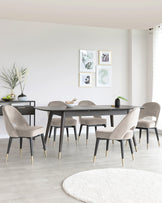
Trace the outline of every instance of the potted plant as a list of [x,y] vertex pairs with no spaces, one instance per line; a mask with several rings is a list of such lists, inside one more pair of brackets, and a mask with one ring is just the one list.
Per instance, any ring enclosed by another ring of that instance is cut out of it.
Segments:
[[18,82],[20,86],[21,93],[18,97],[18,100],[24,101],[27,100],[27,96],[24,94],[24,90],[27,76],[28,70],[28,68],[21,68],[19,71],[18,67],[16,70],[17,74]]
[[120,99],[127,101],[128,101],[126,98],[119,96],[115,99],[115,107],[118,108],[120,107]]
[[9,89],[10,89],[11,93],[10,96],[12,99],[15,98],[14,90],[17,85],[18,81],[16,70],[16,67],[14,63],[13,67],[12,67],[9,69],[5,69],[3,68],[0,74],[0,78],[1,80],[4,84],[4,86],[2,87]]

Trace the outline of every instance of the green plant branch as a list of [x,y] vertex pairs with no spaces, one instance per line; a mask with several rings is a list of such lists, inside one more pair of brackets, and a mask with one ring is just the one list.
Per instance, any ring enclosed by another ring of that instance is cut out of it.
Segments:
[[129,101],[125,98],[120,96],[116,97],[125,101]]

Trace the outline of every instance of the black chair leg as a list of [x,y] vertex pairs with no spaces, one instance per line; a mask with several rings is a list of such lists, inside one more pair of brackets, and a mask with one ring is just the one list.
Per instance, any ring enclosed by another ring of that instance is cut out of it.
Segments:
[[81,123],[79,131],[78,140],[79,140],[81,133],[83,125]]
[[148,150],[149,140],[149,128],[146,129],[147,142],[147,148]]
[[58,128],[54,127],[54,137],[53,141],[55,144],[56,137],[56,133],[57,129]]
[[137,146],[135,136],[133,133],[133,141],[135,149],[136,153],[137,151]]
[[157,128],[155,128],[156,137],[157,137],[158,144],[160,147],[159,135],[158,137],[158,132]]
[[77,135],[76,126],[74,126],[73,128],[74,130],[74,134],[76,143],[77,145]]
[[20,156],[22,153],[22,145],[23,139],[24,138],[20,137]]
[[89,130],[89,126],[87,124],[86,131],[86,145],[88,142],[88,138]]
[[139,144],[141,140],[142,131],[141,127],[139,130]]
[[133,149],[132,144],[132,140],[130,139],[128,141],[129,143],[130,149],[132,156],[133,161],[134,160]]
[[99,142],[99,138],[96,138],[96,141],[94,155],[93,162],[95,162],[95,160],[98,148]]
[[124,147],[123,140],[120,140],[121,151],[122,165],[123,167],[124,165]]
[[49,139],[50,139],[52,131],[52,127],[53,129],[52,125],[50,128],[49,135]]
[[106,157],[108,154],[108,150],[109,144],[109,140],[106,140]]
[[97,130],[97,126],[95,126],[95,133]]
[[30,147],[31,159],[32,164],[33,162],[33,138],[29,138],[30,143]]
[[46,147],[45,142],[44,136],[45,135],[41,134],[41,138],[44,151],[45,157],[47,157]]
[[12,137],[10,137],[9,140],[7,149],[6,160],[7,161],[10,150],[10,149],[12,142]]
[[69,131],[68,127],[66,127],[67,136],[67,140],[69,143]]

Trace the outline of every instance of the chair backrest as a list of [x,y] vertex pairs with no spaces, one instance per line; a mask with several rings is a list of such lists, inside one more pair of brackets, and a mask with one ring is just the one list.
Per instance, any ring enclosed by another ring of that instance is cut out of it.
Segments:
[[60,101],[53,101],[49,102],[48,106],[65,106],[66,108],[66,104],[64,102]]
[[[64,102],[60,101],[53,101],[49,102],[48,106],[62,106],[67,107],[67,106]],[[67,116],[70,117],[72,116]],[[48,112],[48,114],[49,114],[49,113]]]
[[28,124],[24,117],[21,114],[15,107],[8,105],[6,105],[2,107],[2,109],[5,125],[8,135],[12,137],[18,137],[16,132],[15,128],[19,126],[28,126]]
[[124,139],[124,138],[126,135],[131,133],[133,137],[133,132],[136,127],[139,117],[140,108],[136,108],[134,109],[127,114],[124,118],[114,130],[110,137],[111,140],[111,138],[120,139],[118,140]]
[[160,109],[160,105],[158,103],[154,102],[149,102],[142,105],[143,109],[140,110],[140,114],[139,119],[145,118],[148,117],[154,117],[155,119],[155,125],[157,125],[157,122],[159,117]]
[[[93,106],[97,105],[93,102],[89,100],[83,100],[79,102],[78,105],[81,106]],[[93,116],[93,118],[101,118],[101,116]],[[81,116],[79,116],[79,121],[81,118]]]

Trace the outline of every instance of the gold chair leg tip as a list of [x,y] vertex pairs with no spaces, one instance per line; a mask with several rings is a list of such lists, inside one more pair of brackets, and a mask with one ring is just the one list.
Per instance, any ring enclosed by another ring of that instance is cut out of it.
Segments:
[[45,149],[44,151],[45,157],[47,157],[47,153]]
[[124,165],[124,159],[122,159],[122,168]]
[[158,145],[160,146],[160,141],[158,141]]
[[58,159],[61,159],[61,152],[59,152]]
[[96,156],[94,156],[93,159],[93,164],[95,162]]
[[137,147],[135,145],[135,150],[137,153]]
[[6,154],[6,162],[8,159],[8,154]]
[[31,162],[33,165],[33,156],[31,156]]
[[132,160],[134,160],[134,154],[132,152]]

